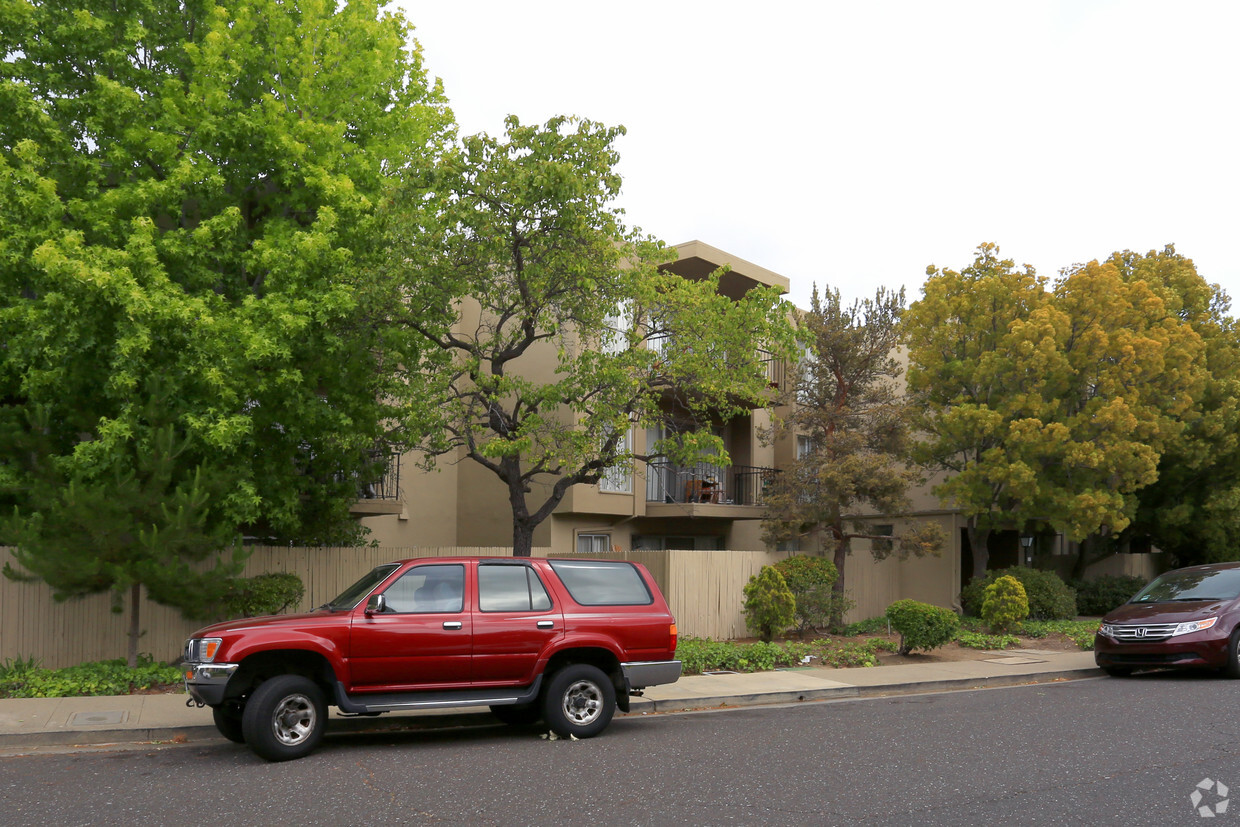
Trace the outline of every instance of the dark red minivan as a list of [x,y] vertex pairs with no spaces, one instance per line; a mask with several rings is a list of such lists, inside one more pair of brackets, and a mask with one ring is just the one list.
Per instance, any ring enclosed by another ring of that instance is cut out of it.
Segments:
[[1129,601],[1105,616],[1095,639],[1095,662],[1111,676],[1126,676],[1139,669],[1162,668],[1220,668],[1230,677],[1240,677],[1240,654],[1236,651],[1240,638],[1240,562],[1202,565],[1174,570],[1157,577]]

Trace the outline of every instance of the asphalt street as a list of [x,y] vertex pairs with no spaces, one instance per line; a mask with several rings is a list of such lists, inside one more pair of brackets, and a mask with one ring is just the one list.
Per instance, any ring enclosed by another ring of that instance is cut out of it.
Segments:
[[986,690],[621,718],[599,739],[550,742],[536,730],[495,726],[381,735],[334,735],[309,758],[282,764],[265,764],[241,746],[222,742],[71,751],[0,759],[0,809],[4,824],[127,825],[135,823],[300,824],[921,824],[1201,824],[1203,806],[1223,820],[1240,818],[1228,809],[1232,783],[1240,796],[1240,725],[1230,711],[1240,684],[1213,676],[1166,674],[1122,680],[1105,678]]

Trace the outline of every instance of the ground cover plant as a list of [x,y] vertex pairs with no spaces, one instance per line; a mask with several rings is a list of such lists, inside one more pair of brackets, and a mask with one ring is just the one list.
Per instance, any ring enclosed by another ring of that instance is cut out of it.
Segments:
[[179,667],[155,662],[148,654],[138,658],[138,667],[128,667],[124,659],[96,661],[58,669],[45,669],[33,658],[7,659],[0,667],[0,698],[44,698],[131,694],[150,690],[169,691],[181,686],[181,673]]

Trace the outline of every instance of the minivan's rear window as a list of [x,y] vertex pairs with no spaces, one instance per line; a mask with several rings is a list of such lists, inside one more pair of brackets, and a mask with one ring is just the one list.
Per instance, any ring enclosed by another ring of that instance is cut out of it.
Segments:
[[613,561],[577,560],[551,560],[550,564],[577,604],[588,606],[647,605],[653,604],[653,596],[635,567],[630,563]]

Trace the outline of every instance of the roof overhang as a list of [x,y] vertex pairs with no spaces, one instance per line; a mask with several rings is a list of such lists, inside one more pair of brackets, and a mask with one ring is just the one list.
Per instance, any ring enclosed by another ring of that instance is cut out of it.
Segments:
[[666,270],[689,279],[701,279],[725,265],[731,269],[721,277],[720,293],[738,299],[756,286],[773,286],[779,288],[781,293],[789,293],[790,283],[788,278],[765,268],[700,241],[694,240],[676,245],[677,259],[662,266]]

